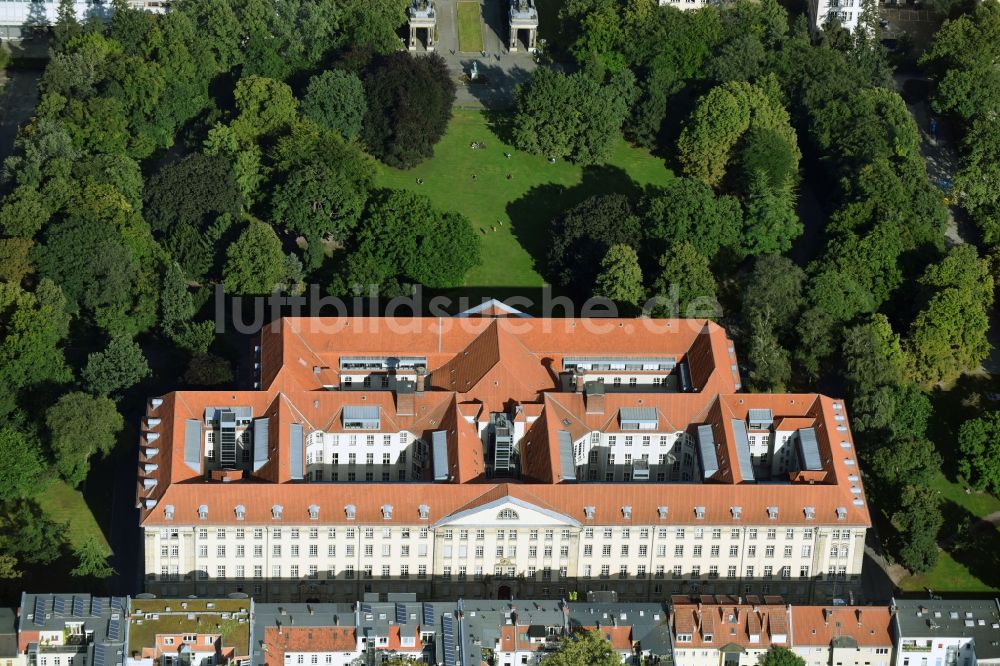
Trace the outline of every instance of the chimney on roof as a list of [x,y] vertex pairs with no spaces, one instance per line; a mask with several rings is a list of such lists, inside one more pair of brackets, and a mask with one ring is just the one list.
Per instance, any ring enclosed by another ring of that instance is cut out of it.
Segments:
[[417,365],[415,368],[416,378],[416,387],[415,389],[418,394],[424,392],[427,370],[425,366],[421,365]]

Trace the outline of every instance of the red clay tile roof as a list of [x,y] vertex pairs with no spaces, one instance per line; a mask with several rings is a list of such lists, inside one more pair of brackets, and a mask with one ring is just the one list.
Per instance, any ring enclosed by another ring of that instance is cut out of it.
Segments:
[[882,606],[793,606],[792,611],[793,641],[796,646],[829,646],[831,641],[837,638],[848,637],[855,640],[859,647],[892,647],[891,626],[892,622],[889,608]]
[[264,637],[264,646],[265,666],[284,666],[284,656],[286,652],[354,652],[358,648],[354,627],[329,626],[311,627],[278,627],[270,626],[265,628]]
[[[729,644],[735,644],[745,648],[766,649],[772,645],[790,646],[788,632],[788,607],[782,604],[740,604],[737,599],[726,597],[717,597],[714,604],[710,595],[705,597],[709,603],[698,603],[681,596],[674,596],[671,623],[676,648],[699,647],[720,648]],[[691,635],[691,641],[677,641],[677,634]]]

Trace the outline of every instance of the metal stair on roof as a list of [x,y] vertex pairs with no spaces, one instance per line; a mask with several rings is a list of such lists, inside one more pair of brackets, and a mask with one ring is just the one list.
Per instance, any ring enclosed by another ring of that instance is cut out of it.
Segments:
[[223,468],[232,468],[236,466],[236,414],[231,410],[220,410],[218,415],[219,419],[219,430],[220,434],[219,457],[220,463]]
[[493,431],[494,449],[494,468],[495,472],[510,471],[512,466],[513,446],[513,439],[511,430],[511,426],[505,414],[496,414]]

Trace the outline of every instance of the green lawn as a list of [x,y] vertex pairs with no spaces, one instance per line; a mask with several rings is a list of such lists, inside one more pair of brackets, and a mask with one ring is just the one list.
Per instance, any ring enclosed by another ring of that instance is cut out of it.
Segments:
[[98,523],[80,491],[72,488],[61,480],[55,480],[39,492],[36,499],[46,516],[55,522],[67,525],[66,532],[68,543],[74,548],[82,544],[89,538],[94,537],[110,555],[111,550]]
[[[483,263],[469,272],[465,285],[473,287],[537,287],[544,284],[535,260],[544,261],[549,221],[560,211],[594,194],[612,192],[637,193],[639,188],[650,184],[661,185],[673,177],[662,160],[621,140],[616,144],[610,162],[605,165],[584,168],[561,160],[550,165],[544,157],[524,153],[502,143],[490,127],[485,112],[456,109],[447,133],[436,147],[434,157],[412,169],[403,171],[381,166],[379,180],[382,186],[412,190],[427,195],[438,209],[457,211],[466,216],[483,238]],[[471,150],[470,145],[473,141],[486,143],[485,150]]]
[[476,1],[460,0],[457,4],[457,12],[459,51],[470,53],[474,52],[478,53],[483,50],[483,42],[480,3]]

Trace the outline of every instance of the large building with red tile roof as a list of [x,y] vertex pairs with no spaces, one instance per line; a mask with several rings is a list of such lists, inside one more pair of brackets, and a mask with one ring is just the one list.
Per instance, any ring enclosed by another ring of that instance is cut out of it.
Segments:
[[269,601],[351,600],[368,591],[412,591],[428,598],[466,596],[548,596],[608,589],[633,600],[690,592],[782,594],[793,600],[846,596],[859,577],[869,517],[844,403],[818,394],[743,394],[733,343],[716,323],[702,320],[610,319],[541,319],[513,316],[509,308],[486,308],[469,317],[283,318],[264,328],[256,351],[257,389],[174,392],[152,399],[142,425],[137,500],[144,537],[146,589],[163,594],[220,594],[243,591]]

